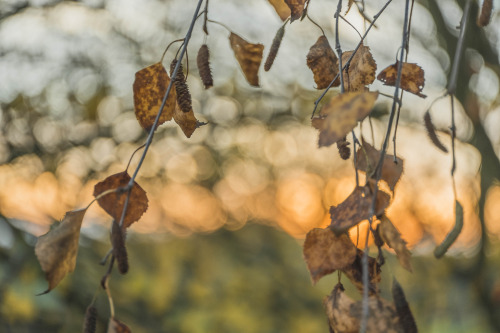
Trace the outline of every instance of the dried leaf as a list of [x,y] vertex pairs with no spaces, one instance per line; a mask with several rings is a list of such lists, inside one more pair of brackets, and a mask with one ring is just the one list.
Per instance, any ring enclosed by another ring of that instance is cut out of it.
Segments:
[[305,5],[305,0],[285,0],[286,5],[287,4],[291,11],[291,22],[292,22],[297,19],[300,19],[303,13]]
[[424,122],[427,133],[432,142],[437,148],[446,153],[448,152],[447,148],[442,144],[438,137],[430,115],[429,111],[427,111],[424,116]]
[[[357,254],[355,259],[352,264],[348,267],[342,270],[346,276],[361,293],[363,292],[362,271],[362,259],[364,252],[358,249],[357,250]],[[368,288],[369,290],[369,294],[373,295],[378,293],[378,284],[381,279],[381,271],[380,266],[375,258],[368,256],[369,280]]]
[[348,93],[340,94],[333,97],[321,110],[318,117],[313,118],[312,122],[312,126],[320,130],[319,139],[319,147],[328,146],[342,139],[357,125],[358,121],[362,121],[372,110],[378,96],[378,92],[350,92]]
[[304,257],[314,284],[322,277],[333,272],[338,269],[342,269],[352,264],[356,257],[357,251],[356,247],[352,242],[346,233],[337,236],[328,228],[324,229],[316,228],[307,233],[303,248]]
[[269,0],[270,4],[272,5],[282,21],[285,21],[291,15],[291,11],[287,4],[286,4],[284,0]]
[[201,80],[204,85],[205,89],[208,89],[213,86],[213,79],[209,61],[209,49],[207,45],[203,44],[200,48],[197,57],[197,64]]
[[[362,139],[362,147],[358,148],[356,166],[360,170],[366,172],[368,176],[374,179],[374,172],[382,153]],[[386,154],[384,160],[382,167],[381,179],[386,181],[392,191],[393,191],[403,172],[403,160],[396,156],[396,164],[394,161],[394,155]]]
[[271,67],[274,62],[276,56],[285,33],[285,24],[279,28],[274,38],[267,58],[265,63],[264,68],[265,71],[269,71]]
[[174,112],[174,119],[181,129],[187,138],[190,138],[196,129],[207,124],[203,122],[200,122],[195,118],[194,113],[191,108],[191,111],[186,113],[181,111],[178,105],[177,105]]
[[[356,189],[340,204],[337,206],[331,206],[330,210],[331,220],[330,228],[338,235],[343,233],[353,226],[364,220],[368,220],[370,217],[370,211],[373,195],[372,189],[368,186],[354,188]],[[390,202],[390,196],[383,191],[379,190],[377,194],[377,197],[375,209],[375,216],[381,216]]]
[[455,241],[458,237],[463,227],[463,208],[461,204],[457,201],[455,201],[455,224],[452,230],[448,233],[446,237],[440,245],[435,248],[434,252],[435,258],[440,258],[446,253],[449,248]]
[[[123,223],[123,229],[128,228],[133,223],[139,220],[140,218],[148,208],[148,199],[145,191],[144,191],[135,181],[130,194],[128,209]],[[104,196],[98,200],[99,205],[116,221],[120,221],[127,194],[126,192],[116,192]],[[103,192],[111,189],[115,189],[126,186],[131,179],[126,171],[112,175],[95,185],[93,195],[96,197]]]
[[484,0],[481,9],[480,14],[478,17],[477,21],[477,25],[480,27],[484,27],[488,25],[490,21],[493,7],[493,1],[491,0]]
[[[363,304],[361,300],[356,302],[344,293],[343,289],[336,286],[330,295],[324,300],[324,304],[331,329],[335,332],[340,333],[356,333],[360,332],[361,320]],[[390,302],[377,296],[370,296],[368,299],[369,313],[366,332],[377,333],[401,333],[405,332],[401,326],[394,305]]]
[[380,235],[387,245],[395,251],[399,261],[402,267],[411,272],[412,272],[411,261],[411,253],[406,246],[407,242],[401,238],[401,235],[397,229],[385,215],[381,217],[381,222],[379,228]]
[[[170,82],[170,80],[165,69],[161,63],[157,63],[138,71],[135,75],[135,79],[133,87],[135,111],[136,117],[139,123],[145,130],[149,131],[152,127],[162,102],[165,93]],[[176,95],[174,90],[171,90],[159,120],[158,125],[170,120],[172,117],[176,101]]]
[[354,0],[349,0],[348,3],[348,7],[345,13],[346,16],[350,10],[352,5],[354,4]]
[[[338,59],[328,42],[327,38],[323,34],[310,49],[307,55],[307,66],[310,68],[314,75],[314,80],[317,85],[316,89],[325,89],[335,77],[338,73]],[[338,79],[334,82],[333,86],[340,86],[340,80]]]
[[97,314],[98,316],[97,309],[92,305],[91,305],[87,307],[85,317],[83,333],[94,333],[96,332],[97,324]]
[[110,318],[107,333],[131,333],[131,331],[129,327],[123,323],[118,320],[114,318]]
[[118,223],[115,221],[113,221],[111,231],[111,242],[113,251],[113,255],[117,262],[118,271],[122,274],[127,274],[129,267],[128,260],[128,256],[125,244],[125,233],[124,229],[120,228]]
[[74,271],[78,249],[78,244],[81,225],[87,208],[84,209],[67,212],[62,221],[54,228],[47,233],[39,237],[35,247],[35,253],[43,271],[49,284],[48,289],[40,294],[46,294],[56,287],[63,278],[69,273]]
[[[374,82],[377,66],[368,46],[361,45],[351,61],[350,66],[344,70],[343,77],[345,89],[347,91],[366,91],[366,86]],[[342,64],[345,65],[354,51],[347,51],[342,54]]]
[[[424,72],[422,68],[416,64],[412,63],[407,63],[405,61],[402,65],[400,88],[416,95],[425,99],[427,96],[421,93],[425,83]],[[376,78],[381,81],[386,85],[391,86],[395,86],[396,84],[398,68],[399,60],[394,64],[389,66],[383,70]]]
[[392,293],[395,306],[399,319],[401,326],[406,333],[417,333],[418,331],[415,321],[408,304],[403,290],[398,281],[394,278],[393,280]]
[[259,81],[258,72],[262,58],[264,46],[261,44],[253,44],[248,42],[239,36],[233,33],[232,32],[229,39],[231,47],[247,81],[248,81],[250,85],[258,87],[259,85]]

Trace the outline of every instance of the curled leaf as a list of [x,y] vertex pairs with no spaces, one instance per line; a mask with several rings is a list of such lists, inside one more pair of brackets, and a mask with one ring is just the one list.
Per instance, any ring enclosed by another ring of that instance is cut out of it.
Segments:
[[129,327],[122,322],[114,318],[110,318],[107,333],[131,333],[131,331]]
[[231,47],[247,81],[248,81],[250,85],[258,87],[259,83],[258,71],[262,60],[263,50],[264,46],[261,44],[253,44],[248,42],[239,36],[233,33],[232,32],[229,38]]
[[292,22],[297,19],[300,19],[303,13],[305,5],[305,0],[285,0],[286,5],[287,4],[291,11],[291,22]]
[[284,0],[268,0],[271,5],[272,5],[282,21],[285,21],[291,15],[291,11],[287,4],[286,4]]
[[407,249],[406,245],[406,241],[401,238],[401,235],[397,229],[388,218],[384,215],[381,219],[379,230],[380,235],[387,245],[395,251],[399,261],[402,267],[411,272],[412,272],[411,259],[411,252]]
[[[345,90],[353,92],[356,91],[366,91],[366,86],[374,82],[377,66],[368,46],[361,45],[353,57],[348,68],[344,69],[343,77]],[[346,64],[354,51],[347,51],[342,54],[342,65]]]
[[48,289],[40,294],[46,294],[56,287],[59,283],[68,273],[73,272],[76,265],[76,260],[78,249],[78,244],[81,225],[87,208],[84,209],[67,212],[62,221],[57,226],[38,238],[35,248],[35,253],[43,271],[49,284]]
[[[338,73],[338,59],[328,42],[327,38],[323,34],[310,49],[307,55],[307,66],[310,68],[314,75],[314,80],[317,85],[316,89],[325,89],[335,77]],[[333,86],[340,86],[340,80],[338,79],[334,82]]]
[[431,140],[431,141],[437,148],[446,153],[448,152],[447,148],[442,144],[438,137],[429,112],[428,110],[424,115],[424,124],[428,135]]
[[[403,62],[402,66],[400,88],[411,93],[423,98],[427,96],[421,93],[425,83],[424,70],[416,64]],[[394,64],[389,66],[383,70],[377,77],[378,80],[382,81],[385,85],[392,86],[396,85],[399,60]]]
[[455,201],[455,224],[452,230],[448,234],[441,244],[436,247],[434,251],[435,258],[440,258],[446,253],[449,248],[455,241],[458,237],[463,227],[463,208],[461,204],[457,201]]
[[[162,102],[165,93],[170,82],[167,72],[161,63],[157,63],[138,71],[135,75],[135,80],[133,85],[134,103],[136,117],[139,123],[145,130],[149,131],[152,127]],[[171,90],[159,120],[158,125],[170,120],[172,117],[176,101],[176,95],[174,90]]]
[[396,310],[401,326],[406,333],[417,333],[418,331],[415,321],[408,304],[403,290],[401,286],[395,278],[393,279],[392,294]]
[[[373,196],[373,191],[368,185],[363,187],[356,187],[354,190],[342,203],[337,206],[332,206],[330,209],[331,223],[330,227],[337,235],[341,234],[362,221],[370,218],[370,212]],[[390,196],[383,191],[378,190],[375,208],[375,216],[381,216],[390,202]]]
[[[128,228],[133,223],[139,220],[140,218],[148,208],[148,199],[145,191],[135,182],[134,183],[131,190],[128,208],[123,223],[123,229]],[[104,196],[98,200],[99,205],[116,221],[120,221],[125,201],[127,196],[126,192],[119,191]],[[110,176],[95,185],[93,193],[95,197],[107,190],[116,189],[126,186],[131,179],[127,172],[125,171]]]
[[304,257],[314,284],[322,277],[335,271],[349,266],[356,258],[357,251],[356,247],[352,242],[346,233],[337,236],[329,229],[316,228],[307,233],[303,248]]
[[174,120],[179,126],[187,138],[190,138],[196,129],[207,124],[203,122],[199,122],[195,117],[192,109],[188,112],[182,112],[179,106],[176,106],[174,113]]
[[378,92],[351,92],[340,94],[333,97],[321,110],[318,116],[312,119],[312,126],[320,130],[319,139],[319,147],[328,146],[342,139],[357,125],[358,121],[362,121],[372,110],[378,96]]

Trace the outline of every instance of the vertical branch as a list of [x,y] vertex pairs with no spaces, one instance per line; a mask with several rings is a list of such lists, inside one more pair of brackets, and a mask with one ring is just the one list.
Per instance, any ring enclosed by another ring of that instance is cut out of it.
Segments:
[[[343,76],[342,55],[342,51],[340,43],[339,34],[338,28],[339,22],[340,13],[342,5],[342,0],[338,0],[337,10],[335,14],[336,24],[335,41],[336,39],[336,49],[338,57],[339,66],[340,84],[341,93],[344,93],[345,90]],[[348,69],[347,65],[346,66]]]

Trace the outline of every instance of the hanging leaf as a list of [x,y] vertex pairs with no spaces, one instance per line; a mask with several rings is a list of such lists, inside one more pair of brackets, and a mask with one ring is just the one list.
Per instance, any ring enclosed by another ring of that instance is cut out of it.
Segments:
[[192,109],[186,113],[181,111],[178,104],[175,109],[174,116],[174,120],[179,126],[187,138],[190,138],[196,129],[207,124],[203,122],[199,122],[195,117]]
[[334,288],[329,296],[324,299],[324,305],[329,323],[330,327],[334,332],[349,333],[356,333],[360,331],[360,320],[351,314],[351,307],[355,305],[355,301],[345,294],[343,285],[339,282]]
[[437,148],[446,153],[448,152],[447,148],[442,144],[438,137],[429,112],[428,110],[424,115],[424,124],[428,135],[431,140],[431,141]]
[[[361,45],[355,54],[348,68],[344,69],[343,77],[344,83],[345,91],[366,91],[366,86],[374,82],[377,66],[368,46]],[[344,66],[354,51],[347,51],[342,54],[342,65]]]
[[[375,180],[375,176],[374,172],[381,155],[381,152],[362,139],[362,147],[358,148],[356,166],[360,170],[366,172],[369,177]],[[403,172],[403,160],[396,156],[396,164],[394,161],[394,155],[386,154],[383,161],[381,177],[382,180],[386,181],[392,191],[393,191]]]
[[350,265],[355,260],[357,251],[356,247],[352,242],[347,234],[342,234],[338,237],[328,228],[324,229],[316,228],[307,233],[303,248],[304,257],[314,284],[322,277],[333,272],[338,269],[342,269]]
[[398,282],[395,278],[393,279],[392,294],[396,311],[398,315],[401,326],[406,333],[417,333],[418,331],[415,321],[408,304],[403,290]]
[[[422,68],[416,64],[412,63],[408,63],[404,62],[402,66],[400,88],[416,95],[425,99],[427,96],[421,93],[425,83],[424,72]],[[399,60],[394,64],[389,66],[383,70],[376,78],[381,81],[386,85],[391,86],[396,86],[398,68]]]
[[269,3],[272,5],[282,21],[285,21],[291,15],[291,11],[287,4],[286,4],[284,0],[269,0]]
[[435,258],[440,258],[446,253],[449,248],[455,241],[458,237],[463,227],[463,208],[461,204],[457,201],[455,201],[455,224],[452,230],[448,234],[441,244],[435,248],[434,252]]
[[304,10],[305,4],[305,0],[285,0],[286,5],[287,4],[291,11],[291,22],[292,22],[297,19],[301,19]]
[[[161,63],[157,63],[138,71],[135,75],[135,80],[133,85],[134,103],[136,117],[139,123],[145,130],[149,131],[152,127],[161,105],[165,93],[170,82],[167,72]],[[176,101],[176,95],[173,89],[170,92],[159,120],[158,125],[170,120],[172,117]]]
[[[310,49],[307,55],[307,66],[310,68],[314,75],[314,80],[317,86],[316,89],[325,89],[335,77],[338,73],[338,59],[328,42],[327,38],[323,34]],[[340,85],[340,81],[338,78],[333,85],[335,87]]]
[[477,25],[480,27],[484,27],[488,25],[490,21],[493,7],[493,1],[491,0],[483,0],[483,2],[480,13],[477,20]]
[[381,217],[381,222],[379,226],[379,232],[381,237],[389,247],[393,249],[396,253],[398,259],[402,267],[411,272],[412,272],[411,259],[411,252],[407,249],[406,245],[406,241],[401,238],[401,235],[397,229],[385,215]]
[[324,106],[317,117],[313,118],[312,122],[312,126],[320,130],[319,139],[319,147],[328,146],[342,139],[357,125],[358,121],[362,121],[372,110],[378,96],[378,92],[351,92],[334,96],[329,103]]
[[[330,228],[338,235],[342,234],[352,227],[364,220],[368,220],[370,217],[370,209],[372,204],[373,194],[373,190],[368,186],[354,188],[356,189],[340,204],[337,206],[331,206],[330,210],[331,222]],[[383,191],[379,190],[377,194],[377,198],[375,208],[375,216],[381,216],[390,202],[390,196]]]
[[207,45],[203,44],[200,48],[197,57],[197,64],[200,76],[205,89],[208,89],[213,86],[213,79],[209,61],[209,49]]
[[129,327],[123,323],[118,320],[114,318],[110,318],[107,333],[131,333],[131,331]]
[[[148,207],[148,199],[145,191],[135,182],[134,183],[130,195],[128,208],[123,223],[123,229],[128,228],[133,223],[139,220],[146,211]],[[127,194],[127,192],[119,192],[107,194],[98,200],[99,205],[116,221],[120,221]],[[131,179],[127,172],[125,171],[110,176],[95,185],[93,195],[96,197],[103,192],[111,189],[115,189],[126,186]]]
[[[364,252],[358,249],[357,250],[357,254],[355,259],[351,265],[347,267],[342,270],[346,276],[361,293],[363,292],[362,269],[362,259]],[[380,266],[375,258],[368,256],[368,262],[369,282],[368,286],[370,295],[378,294],[378,284],[381,280],[381,271]]]
[[97,315],[98,315],[96,307],[92,305],[91,305],[87,307],[85,317],[83,333],[94,333],[96,332],[97,324]]
[[233,50],[236,58],[243,72],[246,79],[251,86],[259,87],[259,81],[258,72],[262,59],[264,46],[261,44],[253,44],[248,42],[239,36],[233,33],[232,32],[229,39],[231,47]]
[[76,260],[78,249],[78,244],[81,225],[87,208],[79,210],[71,211],[66,213],[63,219],[57,226],[38,238],[35,248],[35,253],[47,280],[49,284],[48,289],[39,295],[46,294],[56,287],[63,278],[69,273],[73,272],[76,264]]
[[265,63],[264,68],[265,71],[269,71],[271,67],[274,62],[276,56],[285,33],[285,25],[287,24],[283,24],[278,30],[274,38],[267,58]]

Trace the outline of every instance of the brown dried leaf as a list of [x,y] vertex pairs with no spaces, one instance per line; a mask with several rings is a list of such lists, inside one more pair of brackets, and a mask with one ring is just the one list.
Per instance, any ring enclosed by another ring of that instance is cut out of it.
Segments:
[[[324,300],[324,304],[331,329],[335,332],[340,333],[357,333],[360,331],[363,302],[359,301],[356,302],[344,293],[343,287],[337,285],[329,296]],[[369,314],[366,332],[377,333],[401,333],[405,332],[401,326],[394,305],[390,302],[384,299],[374,296],[368,297]]]
[[[133,223],[139,220],[140,218],[148,208],[148,199],[145,191],[144,191],[135,181],[130,194],[129,203],[123,225],[123,229],[128,228]],[[99,205],[112,217],[117,221],[120,221],[125,200],[127,196],[127,192],[116,192],[104,196],[98,200]],[[115,189],[126,186],[131,179],[127,172],[125,171],[110,176],[95,185],[93,195],[96,197],[103,192],[111,189]]]
[[334,96],[321,110],[318,117],[312,118],[312,126],[320,130],[318,146],[330,146],[330,145],[342,139],[357,125],[358,121],[362,121],[372,110],[378,96],[378,92],[350,92]]
[[[382,153],[362,139],[362,147],[358,148],[356,166],[360,170],[366,172],[368,176],[374,179],[374,171]],[[394,161],[394,155],[386,154],[383,161],[381,179],[386,181],[392,191],[393,191],[403,172],[403,160],[396,156],[396,164]]]
[[[354,188],[356,189],[340,204],[337,206],[331,206],[330,210],[331,220],[330,228],[338,235],[347,231],[348,229],[364,220],[368,220],[370,217],[370,208],[372,203],[373,193],[372,189],[368,186]],[[375,209],[375,216],[381,216],[390,202],[390,196],[383,191],[379,190],[377,194],[377,197]]]
[[291,11],[287,4],[286,4],[284,0],[269,0],[270,4],[272,5],[282,21],[284,21],[291,15]]
[[350,10],[352,5],[354,4],[354,0],[349,0],[348,3],[348,7],[345,13],[346,16]]
[[[165,93],[170,82],[167,72],[161,63],[157,63],[138,71],[135,75],[135,79],[133,87],[135,111],[136,117],[139,123],[145,130],[149,131],[152,127],[162,102]],[[176,95],[174,89],[172,89],[167,100],[159,120],[158,125],[162,124],[167,121],[171,120],[176,102]]]
[[314,284],[322,277],[333,272],[338,269],[342,269],[352,264],[356,257],[357,251],[356,247],[352,242],[346,233],[337,236],[328,228],[324,229],[316,228],[308,232],[303,247],[303,254]]
[[[419,66],[417,64],[404,62],[402,65],[400,88],[416,95],[425,99],[427,96],[421,93],[425,83],[424,70]],[[386,85],[391,86],[395,86],[396,84],[398,68],[399,60],[394,64],[389,66],[383,70],[376,78],[381,81]]]
[[[361,293],[363,292],[362,271],[362,259],[364,252],[358,249],[357,250],[357,254],[355,259],[352,264],[348,267],[342,270],[346,276]],[[378,293],[378,284],[381,280],[381,271],[380,266],[375,258],[368,256],[369,278],[369,282],[368,287],[370,296]]]
[[110,318],[107,333],[131,333],[131,331],[129,327],[123,323],[118,320],[114,318]]
[[250,85],[258,87],[259,83],[258,71],[262,60],[264,46],[261,44],[253,44],[248,42],[239,36],[233,33],[232,32],[229,38],[231,47],[233,50],[236,58],[243,72],[246,79]]
[[477,21],[477,25],[480,27],[484,27],[488,25],[490,21],[493,7],[493,0],[484,0],[481,9],[480,14],[478,17]]
[[297,19],[300,19],[303,13],[305,5],[305,0],[285,0],[286,5],[287,4],[291,11],[291,22],[292,22]]
[[[368,46],[361,45],[351,61],[350,66],[344,70],[343,77],[345,89],[347,91],[366,91],[366,86],[374,82],[377,66]],[[342,64],[345,65],[354,51],[347,51],[342,54]]]
[[[316,89],[325,89],[335,77],[338,73],[338,58],[329,44],[327,38],[323,35],[318,38],[316,43],[311,47],[307,56],[307,66],[310,68],[314,75],[314,80],[317,85]],[[333,86],[340,86],[340,80],[338,79],[334,82]]]
[[174,113],[174,119],[181,129],[187,138],[190,138],[196,129],[207,124],[202,122],[200,122],[196,119],[192,110],[192,108],[190,112],[182,112],[177,104]]
[[62,221],[54,228],[45,234],[39,237],[35,247],[35,253],[43,271],[49,284],[48,289],[40,294],[46,294],[56,287],[63,278],[69,273],[74,271],[78,249],[78,244],[81,225],[87,208],[84,209],[67,212]]
[[387,245],[395,251],[401,266],[411,272],[412,272],[411,261],[411,253],[406,246],[407,242],[401,238],[401,235],[397,229],[388,218],[384,215],[382,216],[380,225],[379,229],[380,235]]
[[418,331],[415,321],[408,304],[403,290],[398,281],[394,278],[393,280],[392,293],[396,311],[398,315],[400,323],[405,333],[417,333]]

